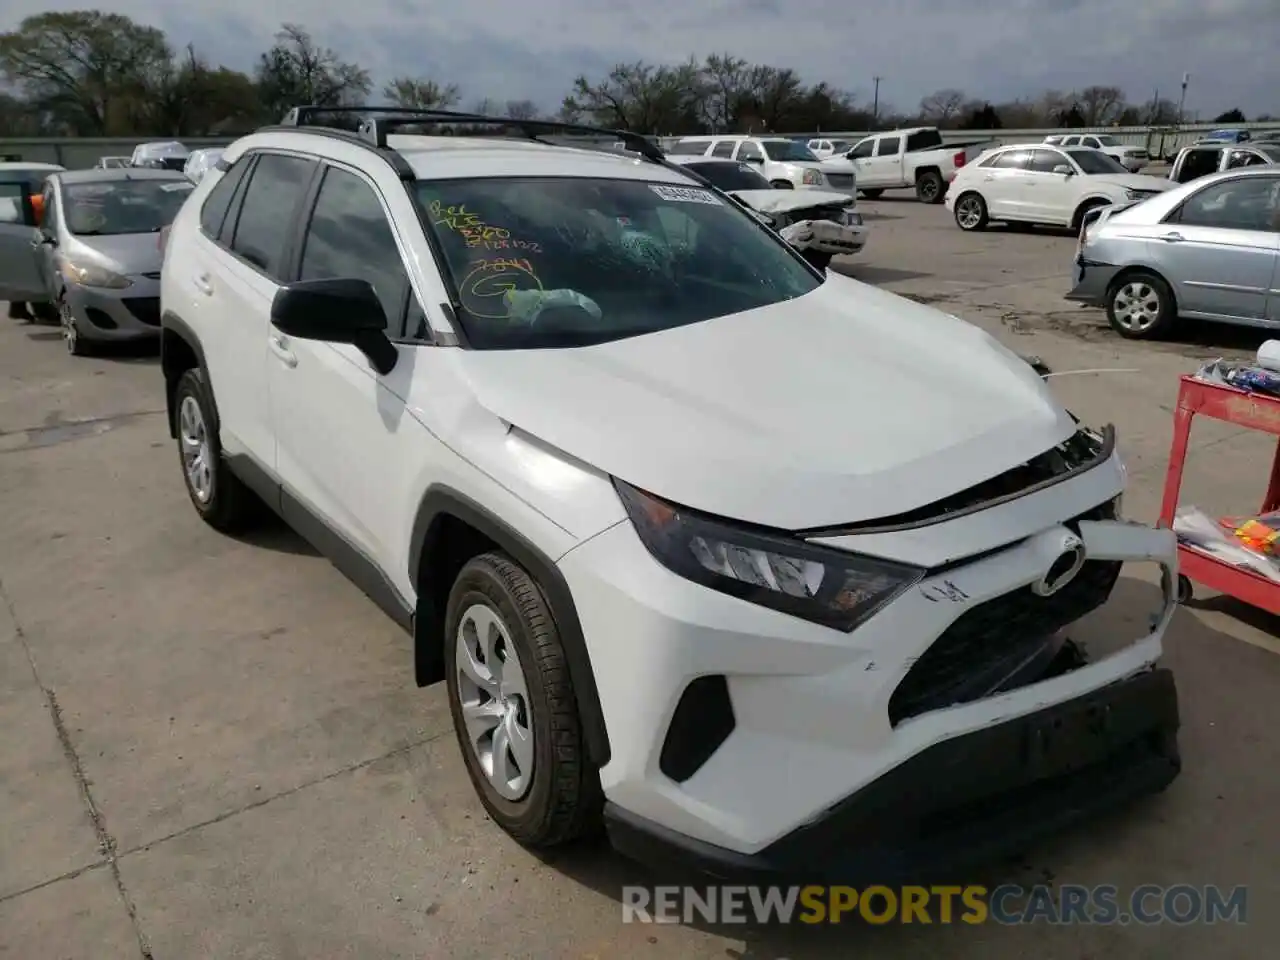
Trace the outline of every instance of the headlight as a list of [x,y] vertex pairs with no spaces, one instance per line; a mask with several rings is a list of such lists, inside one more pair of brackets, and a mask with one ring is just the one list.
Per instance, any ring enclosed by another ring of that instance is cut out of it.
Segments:
[[709,588],[822,625],[849,633],[923,578],[927,572],[916,567],[817,546],[779,534],[749,530],[718,519],[679,508],[615,479],[615,486],[641,541],[658,561],[677,574]]
[[1126,189],[1125,193],[1128,200],[1133,201],[1141,201],[1155,195],[1155,191],[1149,191],[1130,189]]
[[117,289],[126,288],[132,284],[131,280],[121,275],[94,264],[81,264],[64,258],[60,263],[60,270],[62,277],[70,283],[84,286]]
[[807,185],[821,185],[824,181],[823,177],[820,171],[809,169],[803,170],[802,182]]

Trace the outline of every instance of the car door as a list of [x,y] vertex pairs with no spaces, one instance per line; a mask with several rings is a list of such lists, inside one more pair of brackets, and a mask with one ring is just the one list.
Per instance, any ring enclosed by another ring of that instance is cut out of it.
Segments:
[[875,187],[876,183],[868,181],[867,177],[874,177],[874,172],[871,165],[875,149],[875,138],[871,137],[858,142],[848,154],[848,159],[852,162],[855,169],[855,181],[859,187]]
[[1181,313],[1205,319],[1259,321],[1268,318],[1280,244],[1277,216],[1277,195],[1280,191],[1280,176],[1272,177],[1240,177],[1213,183],[1191,195],[1167,217],[1149,247],[1160,271],[1172,282]]
[[[876,140],[874,155],[865,162],[871,173],[872,182],[875,186],[886,187],[902,186],[904,179],[901,148],[903,140],[902,136],[883,136]],[[862,183],[860,175],[857,182]]]
[[405,406],[403,380],[418,362],[428,361],[403,340],[422,335],[425,319],[410,280],[381,192],[364,174],[342,166],[326,165],[298,252],[297,279],[358,278],[371,282],[387,316],[387,332],[402,356],[390,373],[381,376],[355,346],[291,338],[272,330],[269,372],[272,417],[277,443],[277,470],[284,490],[380,568],[385,568],[403,532],[403,515],[380,498],[392,496],[387,465],[403,458],[402,433],[420,428]]
[[271,475],[276,472],[276,443],[271,423],[268,372],[269,317],[273,298],[286,277],[295,223],[318,164],[311,159],[291,154],[256,152],[239,160],[209,195],[202,210],[202,235],[190,260],[191,276],[178,279],[189,286],[198,316],[194,325],[200,334],[218,407],[222,445],[231,454],[246,453]]
[[15,302],[41,301],[45,299],[45,282],[40,266],[41,251],[35,213],[27,183],[16,181],[0,183],[0,301]]
[[[1028,218],[1044,223],[1069,224],[1076,206],[1076,198],[1080,191],[1079,174],[1070,160],[1065,154],[1053,149],[1039,148],[1031,151],[1031,156],[1019,183],[1020,208]],[[1070,176],[1054,171],[1063,166],[1071,167],[1074,173]]]
[[1004,218],[1027,219],[1025,189],[1026,168],[1030,160],[1032,151],[1028,149],[1004,150],[995,156],[990,164],[984,166],[978,189],[987,204],[989,216],[996,219]]

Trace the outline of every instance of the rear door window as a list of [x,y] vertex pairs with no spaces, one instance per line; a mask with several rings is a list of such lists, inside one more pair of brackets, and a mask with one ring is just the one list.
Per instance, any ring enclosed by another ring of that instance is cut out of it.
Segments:
[[297,157],[263,153],[259,158],[245,192],[231,242],[231,250],[273,279],[282,280],[288,241],[293,231],[297,214],[315,169],[315,162]]
[[715,157],[726,158],[732,158],[735,145],[733,141],[718,141],[710,154]]
[[1018,170],[1025,169],[1030,162],[1032,151],[1026,150],[1010,150],[999,155],[990,166],[998,169],[1011,170]]
[[200,221],[202,231],[215,240],[219,235],[236,190],[251,161],[250,157],[242,157],[231,167],[213,187],[202,206]]

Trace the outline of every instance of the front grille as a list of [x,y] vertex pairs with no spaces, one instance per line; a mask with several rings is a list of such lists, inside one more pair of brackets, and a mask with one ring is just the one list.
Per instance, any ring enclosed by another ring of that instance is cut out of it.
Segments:
[[840,189],[851,189],[854,183],[854,176],[850,174],[829,173],[825,176],[832,187]]
[[133,316],[143,323],[152,326],[160,326],[160,301],[158,297],[140,298],[124,298],[123,303]]
[[[889,699],[889,714],[892,725],[926,712],[980,699],[1002,688],[1002,682],[1051,645],[1054,635],[1107,602],[1120,574],[1122,561],[1088,560],[1075,578],[1057,593],[1041,598],[1028,585],[989,600],[962,614],[917,660]],[[1076,520],[1105,520],[1117,517],[1117,501],[1110,501],[1079,516]],[[1024,682],[1034,682],[1037,677],[1024,678]]]

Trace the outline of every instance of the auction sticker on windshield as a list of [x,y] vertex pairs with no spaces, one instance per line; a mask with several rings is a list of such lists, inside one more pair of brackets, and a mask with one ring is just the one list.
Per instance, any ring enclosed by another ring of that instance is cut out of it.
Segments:
[[701,189],[651,184],[650,189],[662,199],[673,202],[686,202],[716,205],[722,205],[722,202],[709,191]]

